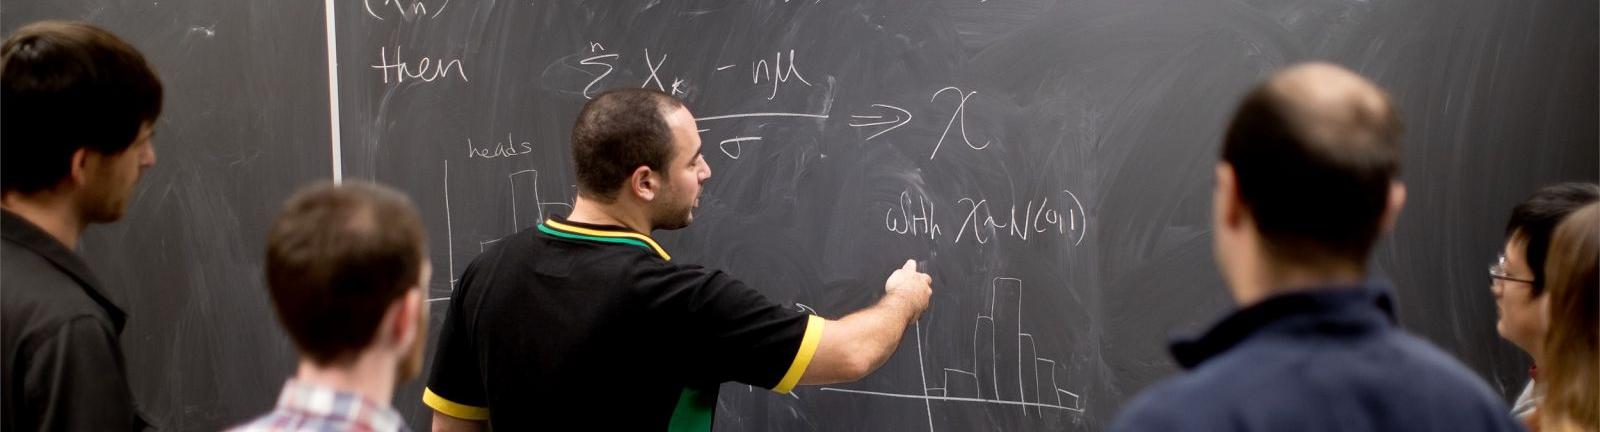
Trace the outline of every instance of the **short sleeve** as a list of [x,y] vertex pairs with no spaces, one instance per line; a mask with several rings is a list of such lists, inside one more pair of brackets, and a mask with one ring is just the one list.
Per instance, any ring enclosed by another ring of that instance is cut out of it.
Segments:
[[27,409],[20,416],[34,418],[22,423],[38,425],[39,430],[135,430],[141,428],[142,420],[138,415],[127,380],[122,353],[115,334],[107,325],[91,316],[82,316],[68,320],[47,337],[37,340],[23,362],[23,398]]
[[488,420],[489,411],[471,328],[464,323],[468,315],[465,310],[467,289],[471,284],[473,270],[469,268],[452,294],[434,354],[428,381],[423,393],[423,402],[437,412],[453,417],[466,420]]
[[689,350],[696,375],[716,381],[735,381],[770,389],[778,393],[788,393],[804,374],[820,341],[825,320],[792,307],[780,305],[725,273],[691,268],[677,271],[661,280],[648,282],[644,286],[666,287],[655,292],[662,294],[655,303],[658,312],[679,323],[683,333],[678,338]]

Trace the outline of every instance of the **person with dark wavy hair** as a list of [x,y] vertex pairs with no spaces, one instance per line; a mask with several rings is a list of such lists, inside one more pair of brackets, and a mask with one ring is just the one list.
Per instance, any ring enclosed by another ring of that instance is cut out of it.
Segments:
[[137,430],[148,424],[136,409],[119,340],[127,315],[75,251],[81,234],[89,224],[114,222],[122,216],[141,174],[156,162],[151,136],[162,105],[162,84],[140,52],[108,31],[86,23],[46,21],[22,26],[0,46],[0,227],[4,234],[0,298],[0,348],[5,376],[0,382],[0,430]]

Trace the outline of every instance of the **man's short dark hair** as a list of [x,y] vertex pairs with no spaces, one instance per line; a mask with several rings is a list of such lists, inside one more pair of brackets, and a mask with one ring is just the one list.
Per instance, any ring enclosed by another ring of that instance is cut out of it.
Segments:
[[1321,265],[1329,260],[1364,268],[1366,258],[1380,234],[1392,184],[1400,169],[1402,124],[1381,91],[1341,68],[1349,93],[1341,93],[1330,101],[1327,88],[1307,89],[1267,82],[1252,90],[1238,108],[1225,135],[1220,157],[1234,168],[1240,197],[1252,216],[1268,253],[1275,259],[1301,265]]
[[381,185],[359,182],[347,182],[341,185],[323,183],[304,189],[291,197],[269,231],[266,269],[267,285],[278,316],[301,354],[322,366],[345,361],[369,345],[390,304],[417,284],[426,254],[426,239],[419,216],[407,196]]
[[1560,222],[1569,215],[1586,205],[1600,201],[1600,184],[1572,182],[1543,187],[1513,209],[1505,230],[1505,239],[1524,242],[1525,261],[1533,273],[1532,293],[1535,298],[1544,293],[1545,264],[1552,233]]
[[109,156],[127,150],[137,138],[143,125],[154,122],[162,108],[162,84],[141,53],[114,35],[98,27],[80,22],[42,21],[19,28],[0,48],[0,125],[0,189],[29,193],[54,187],[69,174],[72,155],[82,147]]
[[647,166],[665,176],[670,173],[662,168],[668,163],[673,152],[672,133],[665,119],[665,114],[683,106],[682,102],[668,94],[657,90],[632,88],[610,90],[600,94],[586,104],[579,114],[572,133],[573,155],[580,194],[605,202],[613,202],[619,188],[638,167]]

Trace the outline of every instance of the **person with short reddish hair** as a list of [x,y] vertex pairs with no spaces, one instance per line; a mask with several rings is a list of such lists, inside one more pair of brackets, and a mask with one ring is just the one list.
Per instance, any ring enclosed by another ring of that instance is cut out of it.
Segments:
[[341,185],[323,183],[307,187],[290,198],[268,233],[265,271],[268,290],[278,318],[301,357],[296,374],[285,384],[274,411],[233,429],[240,432],[313,431],[389,432],[407,429],[400,415],[389,405],[396,387],[420,374],[427,331],[426,287],[431,271],[424,228],[411,200],[397,191],[373,183],[347,182]]

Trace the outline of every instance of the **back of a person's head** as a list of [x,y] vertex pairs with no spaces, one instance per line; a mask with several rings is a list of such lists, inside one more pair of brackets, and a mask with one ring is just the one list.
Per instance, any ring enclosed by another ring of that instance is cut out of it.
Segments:
[[54,187],[69,174],[72,155],[81,148],[105,154],[118,154],[132,145],[144,124],[154,122],[162,108],[162,84],[141,53],[111,33],[90,24],[76,22],[44,21],[26,25],[14,32],[0,48],[0,125],[0,187],[9,192],[31,193]]
[[1381,232],[1392,183],[1400,172],[1402,124],[1383,91],[1354,73],[1334,65],[1314,63],[1288,67],[1251,91],[1238,108],[1225,135],[1220,157],[1233,168],[1239,195],[1261,235],[1264,250],[1277,262],[1314,267],[1332,261],[1361,268]]
[[1550,295],[1550,317],[1538,382],[1546,388],[1545,395],[1538,408],[1543,431],[1600,431],[1600,366],[1600,302],[1600,216],[1600,204],[1591,203],[1572,213],[1561,222],[1552,236],[1545,273],[1549,278],[1547,285]]
[[683,107],[682,102],[668,94],[654,89],[626,88],[605,91],[586,103],[580,112],[572,132],[572,147],[579,192],[589,198],[605,202],[614,201],[617,191],[638,167],[647,166],[666,175],[665,167],[672,156],[672,133],[665,119],[667,113],[674,109]]
[[1553,231],[1560,222],[1578,209],[1600,200],[1600,185],[1592,183],[1571,182],[1552,185],[1541,188],[1513,209],[1505,230],[1505,239],[1523,243],[1524,260],[1533,273],[1532,293],[1535,298],[1544,293],[1546,285],[1545,264]]
[[426,254],[426,235],[414,206],[406,196],[387,187],[365,182],[346,182],[340,185],[325,182],[302,190],[289,199],[268,233],[266,272],[268,288],[279,319],[303,356],[322,366],[349,360],[370,344],[390,305],[418,285]]

